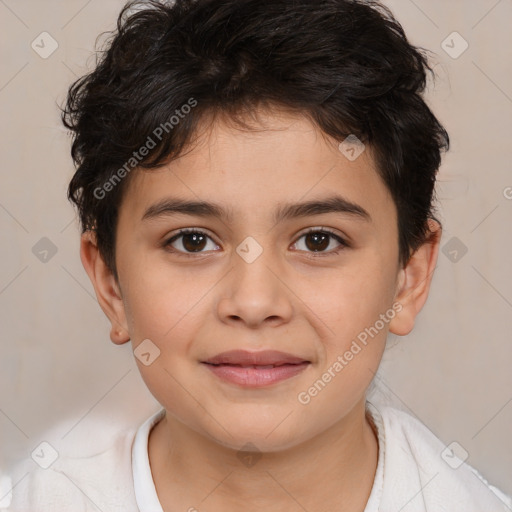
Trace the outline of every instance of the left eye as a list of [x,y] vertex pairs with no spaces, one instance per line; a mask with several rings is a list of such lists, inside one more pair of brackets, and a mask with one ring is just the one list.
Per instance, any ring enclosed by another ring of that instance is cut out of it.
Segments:
[[[316,253],[320,252],[321,253],[336,254],[340,252],[340,250],[349,246],[347,242],[339,236],[332,232],[323,228],[322,229],[314,228],[301,235],[298,240],[299,240],[305,237],[305,243],[306,247]],[[339,244],[338,248],[328,251],[324,251],[330,244],[331,239],[336,240]]]
[[[344,248],[349,247],[349,244],[339,236],[329,230],[314,228],[302,234],[294,245],[297,245],[302,238],[305,238],[306,252],[336,254]],[[164,243],[165,247],[172,252],[177,252],[187,256],[204,252],[205,247],[207,244],[207,239],[212,239],[209,235],[202,231],[194,229],[183,229]],[[338,248],[325,251],[329,246],[332,239],[336,240],[339,243]],[[173,244],[179,241],[182,248],[176,248]],[[214,242],[213,250],[220,248]]]

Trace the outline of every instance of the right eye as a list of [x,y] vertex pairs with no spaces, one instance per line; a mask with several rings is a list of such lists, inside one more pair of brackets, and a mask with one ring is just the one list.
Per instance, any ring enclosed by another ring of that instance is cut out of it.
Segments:
[[[206,243],[206,239],[211,239],[211,237],[205,232],[198,229],[191,229],[187,228],[181,230],[170,238],[164,243],[164,247],[169,251],[185,257],[193,256],[195,254],[202,254]],[[177,249],[174,245],[177,241],[179,246],[180,244],[183,249]],[[216,243],[214,247],[218,247]]]

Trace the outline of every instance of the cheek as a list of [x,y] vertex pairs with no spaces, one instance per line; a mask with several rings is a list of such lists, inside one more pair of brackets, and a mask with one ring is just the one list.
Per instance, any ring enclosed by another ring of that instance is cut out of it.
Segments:
[[[169,410],[173,410],[176,414],[185,416],[190,413],[189,409],[195,405],[183,387],[195,370],[195,362],[190,357],[190,348],[195,338],[197,329],[201,324],[199,301],[204,292],[200,293],[187,287],[183,289],[175,283],[173,287],[161,281],[144,280],[141,284],[141,293],[133,293],[128,300],[131,312],[131,333],[132,347],[140,373],[147,387],[155,398]],[[137,348],[148,342],[144,340],[150,340],[149,349],[151,356],[150,365],[136,355],[143,350]]]
[[328,381],[326,393],[322,392],[325,399],[332,398],[342,408],[350,406],[351,400],[359,398],[373,378],[382,358],[390,322],[395,315],[395,311],[392,307],[394,292],[394,276],[391,264],[375,251],[359,259],[357,263],[341,270],[338,278],[326,284],[324,295],[316,294],[311,309],[322,312],[321,318],[329,327],[326,338],[322,340],[323,357],[316,376],[323,382]]
[[141,359],[136,361],[143,379],[155,397],[162,403],[167,400],[178,401],[181,392],[178,382],[185,382],[190,372],[195,370],[194,365],[195,361],[190,357],[191,348],[206,314],[205,291],[215,284],[177,271],[161,270],[154,264],[152,267],[146,266],[144,272],[135,272],[131,274],[131,285],[126,301],[129,312],[129,324],[132,347],[137,358],[137,347],[145,340],[150,340],[150,352],[154,351],[158,356],[147,367]]
[[[329,326],[328,334],[318,347],[323,356],[313,377],[306,388],[301,389],[302,395],[298,397],[301,404],[307,404],[307,415],[324,415],[326,422],[335,421],[339,415],[355,406],[365,393],[379,366],[383,354],[390,321],[394,315],[390,300],[391,296],[387,286],[381,280],[363,287],[361,278],[348,279],[331,286],[329,294],[332,300],[311,307],[323,312],[322,320]],[[325,404],[331,404],[327,412]]]
[[177,329],[181,328],[181,324],[194,314],[194,310],[200,302],[206,290],[211,287],[207,280],[200,279],[198,275],[178,269],[171,269],[169,265],[164,266],[158,261],[147,261],[142,265],[138,265],[126,276],[131,285],[125,296],[126,309],[128,313],[132,339],[139,340],[146,338],[164,341],[168,337],[172,337]]
[[328,322],[338,334],[355,336],[366,327],[373,325],[380,315],[384,313],[391,307],[394,294],[394,285],[396,277],[393,273],[392,266],[377,254],[370,254],[360,257],[353,264],[341,269],[335,279],[331,279],[326,285],[323,295],[315,294],[314,298],[315,302],[313,306],[316,310],[324,313]]

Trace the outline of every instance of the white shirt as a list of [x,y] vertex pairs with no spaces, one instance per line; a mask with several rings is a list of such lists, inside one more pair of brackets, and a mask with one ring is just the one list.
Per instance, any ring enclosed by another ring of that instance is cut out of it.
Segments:
[[[364,512],[512,512],[512,498],[491,485],[473,468],[460,460],[422,423],[405,412],[388,406],[380,406],[367,402],[368,415],[378,435],[379,448],[377,468],[372,489]],[[163,512],[151,474],[148,453],[148,437],[152,427],[163,417],[166,410],[162,409],[146,420],[139,428],[120,432],[110,448],[99,453],[83,457],[67,457],[62,454],[46,471],[32,463],[32,468],[26,465],[12,479],[12,503],[2,510],[13,512],[44,512],[49,511],[90,512]]]

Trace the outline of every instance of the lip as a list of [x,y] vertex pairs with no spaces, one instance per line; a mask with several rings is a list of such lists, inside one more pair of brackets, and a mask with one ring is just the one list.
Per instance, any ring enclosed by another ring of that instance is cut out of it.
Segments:
[[242,350],[234,350],[221,353],[207,360],[202,362],[213,374],[224,381],[244,387],[251,387],[256,388],[269,386],[287,379],[299,374],[307,368],[311,362],[300,357],[278,351],[272,350],[257,352],[250,352]]
[[297,364],[310,361],[300,357],[287,353],[274,350],[268,350],[257,352],[253,352],[242,350],[233,350],[231,351],[223,352],[203,362],[213,364],[229,364],[243,366],[262,366],[273,365],[278,366],[286,364]]

